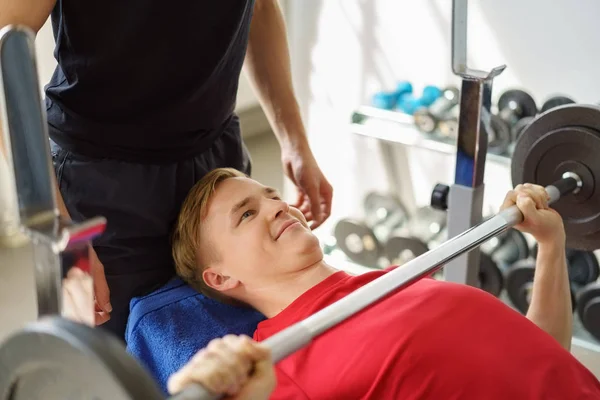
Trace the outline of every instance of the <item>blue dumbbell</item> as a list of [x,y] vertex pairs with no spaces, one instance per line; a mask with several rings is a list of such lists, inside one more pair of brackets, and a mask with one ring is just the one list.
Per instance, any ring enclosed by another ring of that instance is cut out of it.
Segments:
[[397,97],[395,92],[376,92],[372,98],[371,103],[374,107],[382,109],[391,110],[395,108],[396,102]]
[[371,104],[375,107],[388,110],[393,110],[397,105],[400,98],[407,94],[412,93],[413,88],[411,82],[403,81],[398,83],[395,91],[391,92],[384,91],[375,93],[372,98]]
[[429,107],[436,100],[440,97],[442,93],[440,89],[434,86],[429,85],[424,87],[421,97],[416,98],[413,94],[404,96],[396,105],[396,109],[412,116],[416,110],[422,107]]

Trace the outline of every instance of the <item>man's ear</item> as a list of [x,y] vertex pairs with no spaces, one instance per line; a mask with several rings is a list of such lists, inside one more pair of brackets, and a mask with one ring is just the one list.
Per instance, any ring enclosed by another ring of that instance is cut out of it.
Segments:
[[211,267],[207,267],[203,272],[202,276],[206,284],[211,288],[220,292],[225,292],[239,286],[240,282],[239,280],[233,278],[223,274],[217,268]]

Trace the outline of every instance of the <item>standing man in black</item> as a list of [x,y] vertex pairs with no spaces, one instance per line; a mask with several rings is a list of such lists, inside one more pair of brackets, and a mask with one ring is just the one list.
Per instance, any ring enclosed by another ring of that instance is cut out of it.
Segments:
[[46,90],[46,107],[62,215],[77,220],[103,215],[109,220],[106,233],[95,242],[92,251],[98,323],[123,338],[131,298],[149,291],[166,282],[174,274],[169,236],[180,206],[189,189],[207,172],[218,167],[232,167],[250,174],[251,162],[241,138],[239,122],[234,112],[239,77],[243,64],[281,147],[284,169],[299,191],[298,203],[316,228],[329,216],[333,189],[320,170],[310,149],[292,86],[285,26],[277,0],[175,0],[167,3],[155,0],[0,0],[0,25],[25,24],[37,32],[51,14],[56,47],[54,52],[58,65]]

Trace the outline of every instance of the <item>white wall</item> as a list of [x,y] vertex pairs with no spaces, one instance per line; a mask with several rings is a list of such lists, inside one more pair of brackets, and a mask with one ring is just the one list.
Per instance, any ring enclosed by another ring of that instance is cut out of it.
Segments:
[[[426,83],[441,86],[460,83],[450,69],[451,0],[288,0],[288,26],[292,50],[294,82],[316,156],[335,189],[332,224],[338,216],[345,216],[359,209],[363,193],[368,189],[385,189],[387,185],[377,144],[373,140],[356,137],[349,130],[350,115],[357,106],[368,103],[372,92],[385,88],[392,89],[398,80],[410,79],[418,92]],[[600,60],[600,25],[596,22],[600,11],[600,1],[580,0],[575,7],[572,1],[557,0],[552,4],[542,0],[478,0],[469,3],[469,66],[480,69],[487,69],[505,63],[509,67],[495,80],[494,91],[495,98],[508,87],[522,86],[532,93],[540,106],[547,97],[556,92],[565,92],[579,102],[600,102],[600,80],[596,78]],[[410,161],[399,172],[406,173],[409,168],[412,179],[404,175],[403,186],[413,182],[417,203],[428,203],[431,188],[438,181],[452,182],[454,170],[453,157],[443,157],[423,151],[409,150]],[[486,202],[497,205],[511,184],[507,169],[489,166],[486,176]],[[403,162],[403,152],[399,148],[397,156]]]

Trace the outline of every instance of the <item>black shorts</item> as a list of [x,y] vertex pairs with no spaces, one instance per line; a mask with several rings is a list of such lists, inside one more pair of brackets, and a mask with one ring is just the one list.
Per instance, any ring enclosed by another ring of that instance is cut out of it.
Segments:
[[123,339],[129,311],[129,303],[132,298],[149,293],[166,283],[175,274],[170,243],[170,236],[182,203],[192,186],[208,172],[219,167],[231,167],[251,175],[251,160],[240,134],[239,122],[236,116],[225,131],[215,140],[210,148],[197,156],[176,162],[155,164],[147,163],[135,163],[112,159],[97,159],[68,152],[52,142],[52,157],[61,193],[72,219],[80,222],[98,215],[107,218],[106,232],[94,241],[94,248],[105,269],[113,309],[110,320],[102,326]]

